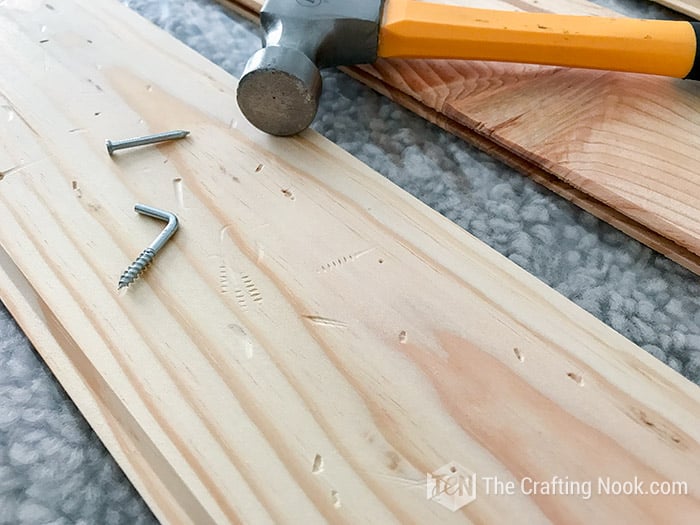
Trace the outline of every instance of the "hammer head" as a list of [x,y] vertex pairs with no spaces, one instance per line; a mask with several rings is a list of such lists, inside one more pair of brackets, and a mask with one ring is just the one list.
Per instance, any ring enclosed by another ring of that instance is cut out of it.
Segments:
[[318,68],[375,62],[377,54],[379,29],[383,0],[266,0],[260,14],[263,48],[254,54],[247,63],[238,87],[237,98],[240,109],[249,121],[258,128],[273,135],[286,136],[301,132],[309,126],[317,112],[322,83]]

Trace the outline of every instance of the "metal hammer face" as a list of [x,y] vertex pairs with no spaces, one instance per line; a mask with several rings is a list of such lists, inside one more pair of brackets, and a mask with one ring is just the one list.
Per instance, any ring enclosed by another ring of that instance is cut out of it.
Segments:
[[238,90],[238,102],[246,117],[261,130],[277,135],[290,135],[302,131],[310,124],[316,113],[321,86],[319,67],[373,62],[379,56],[386,58],[417,58],[503,61],[643,73],[700,80],[700,22],[639,20],[620,18],[606,18],[539,13],[498,11],[413,0],[267,0],[261,15],[264,48],[249,60]]
[[248,120],[262,131],[279,136],[293,135],[306,129],[313,120],[317,112],[322,83],[319,68],[333,66],[369,63],[376,61],[383,0],[266,0],[260,14],[263,48],[254,54],[247,63],[238,87],[237,98],[240,109]]

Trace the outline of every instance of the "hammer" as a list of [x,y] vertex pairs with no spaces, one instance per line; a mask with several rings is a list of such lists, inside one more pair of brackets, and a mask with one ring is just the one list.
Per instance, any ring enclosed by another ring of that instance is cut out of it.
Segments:
[[413,0],[267,0],[260,11],[263,47],[249,59],[238,86],[237,101],[245,117],[257,128],[272,135],[287,136],[299,133],[310,125],[317,111],[322,84],[319,67],[372,63],[379,57],[488,60],[643,73],[700,80],[700,22],[665,21],[500,11],[436,4]]

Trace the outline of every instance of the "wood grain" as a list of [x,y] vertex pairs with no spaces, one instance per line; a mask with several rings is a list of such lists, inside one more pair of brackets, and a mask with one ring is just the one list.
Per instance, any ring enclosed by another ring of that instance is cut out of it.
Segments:
[[[115,2],[102,0],[6,3],[0,10],[0,103],[7,124],[0,129],[0,293],[49,365],[157,514],[166,523],[499,523],[503,522],[692,523],[700,508],[700,390],[692,384],[450,222],[311,131],[293,139],[273,139],[250,128],[235,106],[235,79]],[[550,480],[554,475],[571,478],[687,482],[690,493],[682,496],[591,497],[485,494],[483,478]],[[183,226],[145,277],[123,295],[116,292],[118,275],[162,226],[131,211],[137,201],[177,211]],[[453,460],[479,473],[477,500],[455,513],[425,498],[425,474]],[[103,140],[174,128],[191,129],[191,139],[107,156]]]
[[[700,171],[700,83],[649,76],[499,63],[413,60],[379,60],[374,65],[346,69],[350,74],[436,124],[487,151],[590,212],[697,273],[700,268],[700,189],[695,174]],[[482,0],[476,3],[461,0],[450,3],[504,10],[520,10],[603,16],[621,16],[584,0]],[[240,14],[254,17],[262,2],[222,0],[223,5],[236,5]]]
[[700,2],[697,0],[653,0],[657,3],[696,19],[700,19]]
[[155,444],[134,421],[128,410],[100,374],[85,357],[75,341],[4,250],[0,250],[0,288],[3,302],[26,333],[30,334],[33,343],[41,352],[41,356],[78,405],[81,412],[121,467],[128,473],[133,484],[164,523],[185,523],[195,516],[205,516],[179,478],[159,452]]

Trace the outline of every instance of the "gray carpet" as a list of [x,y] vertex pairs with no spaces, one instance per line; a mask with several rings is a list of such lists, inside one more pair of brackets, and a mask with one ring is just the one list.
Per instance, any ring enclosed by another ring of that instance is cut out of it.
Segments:
[[[315,129],[587,310],[691,380],[700,384],[700,282],[695,276],[483,154],[420,119],[341,74],[333,71],[325,73],[325,91]],[[0,303],[0,524],[144,524],[156,521],[70,401]],[[206,0],[126,0],[126,4],[238,77],[246,58],[259,46],[253,26],[233,20],[220,7]],[[633,16],[668,17],[670,13],[650,4],[631,0],[604,3]]]

